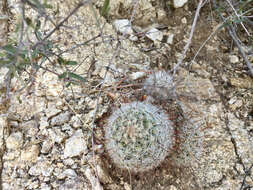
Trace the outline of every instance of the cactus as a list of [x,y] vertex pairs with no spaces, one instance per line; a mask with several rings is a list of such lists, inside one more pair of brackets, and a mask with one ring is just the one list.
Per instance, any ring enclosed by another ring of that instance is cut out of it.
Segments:
[[168,72],[164,71],[157,71],[149,75],[144,84],[144,89],[147,93],[148,94],[154,97],[164,100],[168,99],[174,96],[175,96],[175,85],[173,81],[173,78]]
[[105,146],[108,153],[111,159],[118,167],[136,172],[142,172],[157,167],[168,155],[174,143],[174,130],[172,122],[168,119],[168,115],[166,113],[155,106],[147,103],[139,102],[133,102],[131,103],[123,104],[122,106],[112,113],[112,115],[108,118],[106,127],[105,128],[105,137],[106,141]]

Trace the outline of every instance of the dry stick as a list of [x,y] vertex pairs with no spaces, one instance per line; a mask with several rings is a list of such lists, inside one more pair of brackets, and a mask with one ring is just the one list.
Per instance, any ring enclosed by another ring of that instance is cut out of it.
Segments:
[[[231,0],[227,0],[228,3],[231,7],[235,13],[235,15],[236,15],[239,20],[240,18],[240,17],[237,13],[237,12],[230,1]],[[243,28],[247,34],[248,36],[252,36],[250,34],[244,25],[242,21],[240,21],[240,23]]]
[[190,35],[190,36],[187,43],[184,48],[183,54],[182,55],[179,59],[178,63],[174,66],[173,71],[173,77],[174,77],[178,68],[182,63],[185,57],[191,43],[193,35],[196,25],[200,10],[202,6],[203,2],[203,0],[200,0],[198,4],[198,5],[195,15],[191,30]]
[[214,33],[215,35],[217,31],[222,27],[224,23],[220,24],[218,24],[213,31],[209,36],[200,47],[195,54],[191,62],[194,62],[199,53],[206,44],[214,35]]
[[[48,38],[57,30],[71,17],[74,13],[78,11],[78,9],[84,5],[88,4],[92,0],[85,0],[87,1],[82,1],[73,9],[69,15],[65,18],[42,40],[38,42],[34,45],[33,44],[32,49],[35,49],[38,45],[42,43]],[[24,23],[24,3],[28,3],[30,1],[25,0],[21,0],[22,4],[21,5],[23,6],[22,9],[22,15],[23,17],[21,25],[21,36],[19,42],[19,44],[21,44],[23,37]],[[8,93],[9,95],[10,76],[7,76],[5,80],[6,85],[7,83],[9,84],[6,88],[7,100],[9,97]],[[91,39],[83,43],[88,43],[92,40],[100,36],[97,36]],[[40,65],[39,67],[45,70],[50,71],[44,68]],[[24,87],[20,89],[17,91],[22,91],[24,88]],[[51,71],[49,72],[51,72],[59,76],[58,74]],[[18,50],[20,49],[20,45],[19,45]],[[30,83],[30,80],[29,81]]]
[[243,188],[245,184],[246,178],[246,177],[251,175],[251,169],[253,168],[253,164],[251,164],[250,168],[246,171],[244,176],[242,184],[240,188],[240,190],[241,190],[245,189]]
[[[251,77],[253,77],[253,68],[250,62],[247,57],[247,56],[242,48],[238,38],[234,29],[232,26],[228,25],[229,26],[226,26],[228,30],[229,34],[232,38],[239,50],[243,58],[246,63],[250,73]],[[216,0],[213,0],[213,2],[214,8],[218,9],[217,8]],[[219,15],[224,22],[226,20],[221,13],[220,15],[219,13]]]
[[243,58],[246,63],[252,77],[253,77],[253,68],[250,62],[247,57],[247,56],[242,48],[240,43],[239,42],[238,37],[235,35],[233,27],[229,26],[227,27],[229,31],[229,33],[230,35],[238,48]]
[[36,43],[33,47],[34,50],[39,44],[43,42],[51,36],[55,31],[59,30],[60,27],[74,14],[78,11],[78,9],[87,4],[91,2],[91,0],[88,0],[84,1],[79,2],[79,4],[71,11],[69,15],[62,20],[51,32],[40,41]]
[[30,7],[36,11],[41,15],[47,20],[49,20],[55,27],[56,25],[52,19],[47,15],[46,14],[45,10],[37,7],[36,5],[27,0],[21,0],[22,3],[27,3]]
[[67,52],[72,51],[75,49],[85,45],[88,45],[88,43],[102,36],[101,35],[101,34],[96,35],[98,36],[93,37],[90,39],[82,43],[76,45],[68,49],[61,52],[57,55],[58,57]]
[[[21,25],[19,40],[17,49],[16,49],[14,61],[12,63],[14,66],[15,68],[15,65],[18,60],[19,52],[21,48],[23,42],[25,22],[25,8],[23,3],[21,3],[21,8],[20,6],[21,11],[21,15],[22,17],[21,21]],[[6,99],[7,101],[10,97],[10,88],[12,76],[11,76],[13,73],[12,69],[9,69],[8,73],[5,76],[5,80],[4,80],[6,87]]]

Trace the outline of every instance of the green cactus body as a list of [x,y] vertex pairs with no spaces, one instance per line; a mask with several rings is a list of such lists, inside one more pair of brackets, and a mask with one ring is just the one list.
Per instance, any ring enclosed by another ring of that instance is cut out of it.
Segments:
[[168,115],[166,113],[155,106],[147,103],[139,102],[131,102],[133,103],[124,104],[111,115],[108,119],[107,125],[105,129],[106,147],[108,153],[113,162],[120,168],[128,169],[135,172],[140,172],[155,168],[157,166],[162,162],[169,153],[170,149],[173,145],[174,133],[172,122],[168,119]]

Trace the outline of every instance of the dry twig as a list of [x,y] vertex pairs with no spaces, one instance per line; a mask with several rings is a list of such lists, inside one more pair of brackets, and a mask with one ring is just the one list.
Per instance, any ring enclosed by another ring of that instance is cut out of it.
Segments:
[[193,36],[194,31],[196,26],[197,20],[198,19],[201,8],[204,3],[203,4],[203,0],[200,0],[198,4],[198,5],[195,15],[193,23],[191,28],[190,37],[189,36],[188,41],[184,48],[184,50],[178,61],[178,63],[174,66],[173,71],[173,78],[174,76],[175,75],[178,68],[182,63],[190,46]]
[[[244,51],[241,44],[239,39],[236,34],[234,27],[232,25],[229,25],[225,27],[228,29],[229,34],[232,38],[237,47],[238,47],[239,51],[241,54],[244,60],[245,61],[250,73],[251,77],[253,77],[253,67],[249,60],[248,60],[247,56]],[[216,0],[213,0],[213,4],[215,9],[219,8],[217,6]],[[222,14],[219,14],[220,18],[225,22],[225,20],[226,20]]]

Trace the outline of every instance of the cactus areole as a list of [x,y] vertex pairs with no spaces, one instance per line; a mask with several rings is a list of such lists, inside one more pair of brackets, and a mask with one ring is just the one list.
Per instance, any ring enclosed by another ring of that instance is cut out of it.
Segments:
[[114,164],[123,169],[126,169],[135,172],[141,172],[156,168],[169,154],[174,142],[174,131],[172,122],[168,119],[168,115],[162,110],[151,104],[143,102],[133,102],[131,103],[123,104],[122,106],[112,113],[112,115],[108,118],[106,127],[105,128],[105,137],[106,141],[105,146],[110,157]]

